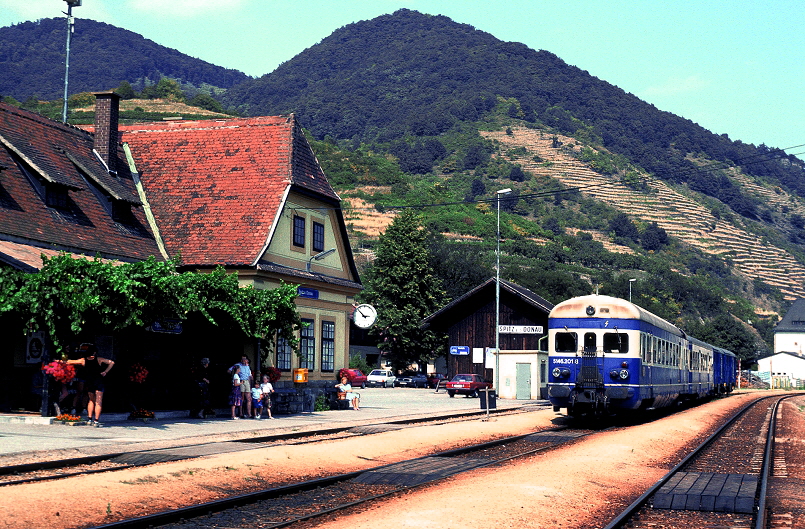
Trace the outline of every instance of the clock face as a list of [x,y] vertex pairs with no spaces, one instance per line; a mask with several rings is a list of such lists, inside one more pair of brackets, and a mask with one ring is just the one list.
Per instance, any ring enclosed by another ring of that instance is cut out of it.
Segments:
[[375,323],[377,316],[377,312],[373,306],[366,304],[361,304],[356,307],[354,313],[353,318],[355,325],[361,328],[366,329],[370,327]]

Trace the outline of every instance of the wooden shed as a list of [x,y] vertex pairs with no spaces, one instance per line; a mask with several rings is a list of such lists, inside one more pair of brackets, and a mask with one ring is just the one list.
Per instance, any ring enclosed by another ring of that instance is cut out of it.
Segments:
[[[500,306],[499,325],[500,361],[495,360],[495,298],[495,278],[493,277],[424,319],[422,323],[423,327],[447,333],[450,350],[447,360],[447,374],[449,378],[459,373],[476,373],[493,382],[499,380],[498,397],[524,399],[544,398],[544,389],[547,379],[547,332],[548,314],[554,305],[526,288],[508,281],[500,280]],[[496,363],[500,368],[499,378],[495,376]]]

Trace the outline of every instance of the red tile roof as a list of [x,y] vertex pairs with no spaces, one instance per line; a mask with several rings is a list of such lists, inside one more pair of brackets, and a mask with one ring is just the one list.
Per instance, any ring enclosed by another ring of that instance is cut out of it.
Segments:
[[150,123],[120,126],[121,140],[129,144],[168,253],[173,256],[180,252],[184,265],[255,265],[281,212],[285,197],[292,187],[334,204],[340,200],[326,179],[294,115],[221,120]]
[[[91,134],[71,126],[56,122],[4,103],[0,103],[0,240],[12,241],[38,248],[48,248],[93,256],[98,253],[107,258],[132,261],[160,255],[144,214],[122,150],[118,152],[118,174],[111,175],[93,152],[93,138]],[[69,200],[64,208],[48,207],[24,171],[43,179],[47,183],[68,191]],[[106,195],[131,206],[133,215],[128,222],[116,222],[102,201]]]

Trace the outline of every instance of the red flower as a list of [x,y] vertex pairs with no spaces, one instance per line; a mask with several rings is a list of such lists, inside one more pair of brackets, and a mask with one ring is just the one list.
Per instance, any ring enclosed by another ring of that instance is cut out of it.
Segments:
[[64,361],[54,361],[42,366],[42,370],[47,374],[52,375],[58,382],[69,383],[75,376],[75,369],[73,365],[69,365]]
[[132,382],[136,383],[141,384],[145,381],[148,375],[148,371],[143,365],[139,363],[135,363],[130,367],[129,372],[129,378]]

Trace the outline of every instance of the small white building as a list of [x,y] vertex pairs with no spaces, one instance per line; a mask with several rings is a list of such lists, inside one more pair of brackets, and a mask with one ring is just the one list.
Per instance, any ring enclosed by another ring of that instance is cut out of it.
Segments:
[[774,353],[787,352],[791,352],[801,356],[803,355],[803,347],[805,344],[805,299],[799,299],[794,302],[781,321],[776,325],[774,333]]
[[763,374],[768,372],[772,389],[778,387],[797,387],[802,385],[805,378],[805,356],[791,352],[781,352],[758,360],[758,374],[765,380],[767,379]]

